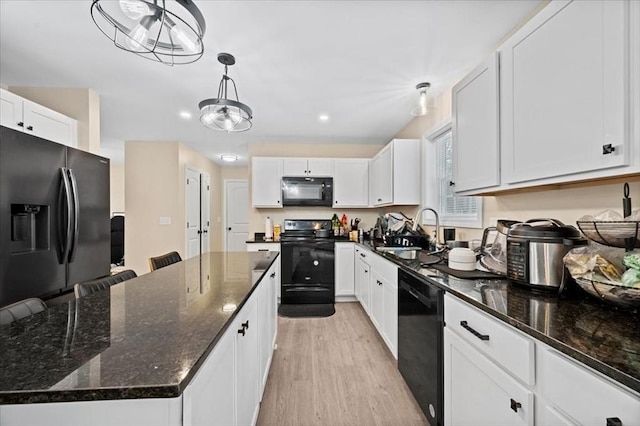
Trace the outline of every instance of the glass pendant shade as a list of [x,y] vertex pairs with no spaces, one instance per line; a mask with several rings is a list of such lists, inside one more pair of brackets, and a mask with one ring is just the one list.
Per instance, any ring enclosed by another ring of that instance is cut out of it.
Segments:
[[[234,80],[227,76],[228,66],[235,64],[235,58],[231,55],[227,53],[222,53],[218,55],[218,61],[225,65],[225,72],[220,83],[217,98],[205,99],[198,104],[201,111],[200,121],[204,126],[214,130],[218,130],[228,132],[240,132],[249,130],[252,126],[252,109],[239,101],[236,86]],[[228,88],[229,82],[231,82],[235,99],[228,99]]]
[[427,90],[430,86],[430,83],[421,83],[416,86],[416,88],[419,92],[419,98],[418,105],[412,109],[411,114],[413,116],[422,116],[426,115],[428,111],[427,102]]
[[205,21],[200,11],[191,0],[92,0],[91,14],[95,24],[119,48],[136,54],[145,58],[169,65],[184,64],[195,62],[203,55],[204,49],[202,40],[206,29]]

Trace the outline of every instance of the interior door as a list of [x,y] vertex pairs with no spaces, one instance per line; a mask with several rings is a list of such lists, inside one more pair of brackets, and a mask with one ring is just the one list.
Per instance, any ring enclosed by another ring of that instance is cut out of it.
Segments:
[[246,251],[246,242],[249,236],[248,229],[248,206],[249,202],[248,187],[248,180],[225,180],[226,226],[226,252],[241,251]]
[[200,197],[201,203],[200,208],[201,214],[200,218],[201,222],[200,225],[202,233],[201,236],[201,253],[205,253],[210,251],[210,212],[211,208],[210,203],[211,203],[210,186],[210,176],[206,173],[202,172],[201,175],[201,186],[200,190],[201,198]]
[[186,259],[200,254],[201,244],[201,229],[200,225],[201,205],[201,191],[200,182],[201,176],[200,172],[187,166],[186,171],[185,195],[186,237]]

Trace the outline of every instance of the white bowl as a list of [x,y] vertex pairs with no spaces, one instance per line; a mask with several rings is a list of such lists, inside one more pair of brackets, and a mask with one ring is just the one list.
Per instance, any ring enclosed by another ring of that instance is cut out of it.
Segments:
[[449,251],[448,258],[448,264],[449,268],[458,270],[467,271],[474,271],[476,268],[476,256],[474,251],[468,248],[456,247]]

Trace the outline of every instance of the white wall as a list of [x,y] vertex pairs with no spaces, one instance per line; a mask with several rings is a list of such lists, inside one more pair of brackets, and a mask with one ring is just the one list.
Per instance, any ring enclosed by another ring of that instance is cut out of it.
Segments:
[[123,164],[116,164],[110,163],[110,211],[113,216],[113,212],[125,212],[125,168]]

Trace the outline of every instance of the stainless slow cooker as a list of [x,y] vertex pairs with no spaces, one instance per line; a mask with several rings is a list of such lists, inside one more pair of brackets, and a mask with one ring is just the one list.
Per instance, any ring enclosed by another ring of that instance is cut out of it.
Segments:
[[518,283],[541,288],[555,289],[561,287],[568,274],[564,274],[563,256],[573,247],[587,244],[587,240],[581,236],[580,232],[575,227],[563,224],[561,221],[553,219],[532,219],[526,222],[513,225],[509,230],[507,238],[507,278]]

